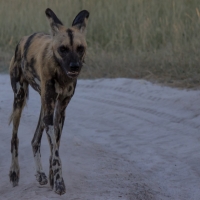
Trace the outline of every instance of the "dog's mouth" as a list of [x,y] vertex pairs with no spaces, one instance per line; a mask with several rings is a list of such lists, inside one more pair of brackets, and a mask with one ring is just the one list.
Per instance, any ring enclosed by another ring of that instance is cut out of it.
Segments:
[[75,71],[71,71],[67,73],[68,76],[72,78],[76,78],[79,74],[79,72]]

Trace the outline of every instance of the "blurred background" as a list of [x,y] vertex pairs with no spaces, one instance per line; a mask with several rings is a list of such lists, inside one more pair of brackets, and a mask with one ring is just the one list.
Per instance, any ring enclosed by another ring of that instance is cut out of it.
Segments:
[[164,1],[158,0],[101,0],[97,1],[91,0],[0,0],[0,72],[6,73],[8,70],[9,62],[14,52],[15,47],[22,36],[31,34],[35,32],[44,32],[49,33],[50,29],[45,14],[45,8],[50,7],[67,27],[71,26],[72,21],[80,10],[86,9],[90,12],[90,16],[87,29],[87,34],[88,50],[86,64],[81,74],[81,78],[114,78],[119,77],[138,78],[142,78],[172,85],[172,86],[189,88],[199,86],[200,82],[200,5],[199,0],[168,0]]

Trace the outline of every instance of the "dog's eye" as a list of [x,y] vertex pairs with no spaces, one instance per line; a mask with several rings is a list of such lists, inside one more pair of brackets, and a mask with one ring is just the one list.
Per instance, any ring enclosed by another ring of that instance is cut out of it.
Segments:
[[78,46],[77,48],[77,52],[81,54],[84,53],[85,48],[82,46]]
[[59,50],[62,54],[70,52],[69,51],[69,49],[67,47],[63,46],[62,45],[59,49]]

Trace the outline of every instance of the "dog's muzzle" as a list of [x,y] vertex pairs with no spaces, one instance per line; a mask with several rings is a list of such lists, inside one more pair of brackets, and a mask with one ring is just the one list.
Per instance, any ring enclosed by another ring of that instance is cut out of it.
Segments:
[[79,62],[71,62],[69,66],[69,71],[67,73],[68,76],[72,78],[74,78],[78,76],[80,71],[81,66]]

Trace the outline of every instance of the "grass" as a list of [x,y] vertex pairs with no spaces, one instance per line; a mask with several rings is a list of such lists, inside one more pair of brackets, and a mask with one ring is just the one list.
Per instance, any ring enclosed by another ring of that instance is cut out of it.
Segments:
[[143,78],[157,81],[181,87],[195,87],[200,85],[200,69],[199,65],[200,61],[200,7],[199,0],[169,0],[165,1],[155,0],[124,0],[123,2],[119,0],[103,0],[99,1],[87,0],[25,0],[1,0],[0,5],[0,71],[7,71],[9,61],[14,51],[16,44],[22,36],[31,34],[38,31],[49,32],[49,27],[44,12],[47,7],[52,8],[66,26],[70,26],[76,14],[82,9],[86,9],[90,11],[90,17],[87,31],[88,47],[88,54],[85,67],[82,72],[82,78],[95,78],[108,77],[113,78],[118,77]]

